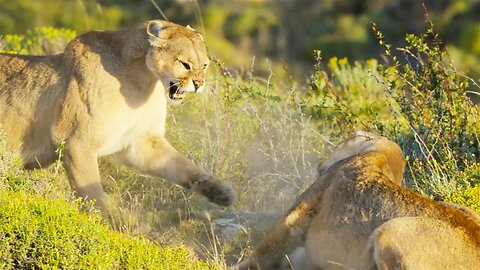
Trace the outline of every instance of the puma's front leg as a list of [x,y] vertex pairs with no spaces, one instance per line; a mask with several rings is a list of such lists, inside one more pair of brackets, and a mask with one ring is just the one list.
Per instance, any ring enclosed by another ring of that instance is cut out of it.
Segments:
[[147,135],[139,139],[117,155],[117,157],[126,164],[148,174],[161,177],[171,182],[204,195],[212,202],[224,206],[231,205],[236,199],[237,195],[233,188],[230,184],[220,180],[198,168],[189,160],[182,155],[167,142],[165,138],[161,136]]
[[63,164],[66,170],[69,181],[72,188],[76,193],[76,196],[80,196],[88,200],[95,200],[95,204],[103,213],[107,213],[105,198],[105,194],[101,185],[97,159],[95,152],[89,149],[85,144],[79,143],[67,143],[62,158]]

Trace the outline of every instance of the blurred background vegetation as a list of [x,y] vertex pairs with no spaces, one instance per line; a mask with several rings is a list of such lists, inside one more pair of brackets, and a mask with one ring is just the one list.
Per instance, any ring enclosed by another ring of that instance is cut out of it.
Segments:
[[[316,164],[327,156],[332,146],[359,130],[373,131],[395,140],[402,148],[408,161],[405,182],[407,186],[431,198],[459,203],[480,212],[480,107],[474,105],[466,95],[479,90],[480,62],[480,0],[424,0],[432,25],[426,20],[421,1],[399,0],[151,0],[0,0],[0,33],[4,51],[29,54],[48,54],[61,52],[67,42],[77,34],[92,29],[116,29],[133,25],[149,19],[162,18],[161,11],[169,20],[185,25],[189,24],[204,33],[212,60],[207,89],[203,95],[189,95],[180,106],[170,106],[167,139],[183,153],[206,170],[233,184],[239,193],[239,201],[234,207],[226,209],[207,203],[205,199],[158,179],[139,174],[106,158],[100,161],[104,188],[119,208],[110,221],[112,228],[131,235],[141,234],[162,245],[185,245],[220,270],[239,260],[243,251],[257,241],[255,226],[248,226],[232,241],[220,242],[211,219],[246,211],[266,213],[284,210],[314,180]],[[28,172],[22,171],[20,157],[10,155],[0,135],[0,191],[27,193],[52,198],[74,200],[59,162],[48,170]]]
[[[115,29],[136,24],[147,19],[163,18],[155,5],[159,6],[168,19],[184,25],[190,24],[205,34],[209,48],[213,56],[217,56],[228,65],[242,68],[250,65],[253,56],[258,58],[269,57],[273,68],[279,70],[286,67],[296,78],[304,79],[313,62],[312,51],[319,48],[326,60],[334,56],[359,60],[380,57],[380,52],[369,25],[370,21],[374,21],[378,24],[390,43],[397,47],[404,44],[404,34],[409,33],[418,34],[424,30],[424,11],[420,1],[414,0],[217,0],[15,0],[0,0],[0,34],[25,34],[27,30],[39,26],[63,27],[74,30],[78,33],[91,29]],[[475,78],[480,74],[480,0],[425,0],[425,4],[438,33],[449,50],[450,56],[459,67]],[[263,61],[258,61],[257,72],[267,72],[270,68]]]

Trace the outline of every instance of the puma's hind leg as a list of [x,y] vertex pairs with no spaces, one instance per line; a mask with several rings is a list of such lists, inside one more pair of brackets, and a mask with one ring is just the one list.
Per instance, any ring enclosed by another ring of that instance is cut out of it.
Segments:
[[423,217],[399,217],[386,222],[375,230],[370,237],[366,253],[363,260],[357,269],[372,269],[367,267],[373,264],[379,269],[480,269],[480,263],[477,258],[480,258],[480,252],[475,242],[471,240],[468,234],[460,228],[456,227],[445,221],[433,218]]

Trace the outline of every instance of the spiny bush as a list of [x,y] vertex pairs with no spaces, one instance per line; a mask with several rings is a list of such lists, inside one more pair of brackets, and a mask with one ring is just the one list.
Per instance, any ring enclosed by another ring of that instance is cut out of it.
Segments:
[[468,78],[456,70],[443,47],[438,35],[434,32],[433,23],[426,17],[428,26],[425,33],[421,35],[407,34],[406,39],[406,45],[398,50],[403,57],[404,62],[391,50],[392,46],[385,41],[383,36],[376,25],[372,23],[372,28],[390,62],[390,66],[380,66],[381,80],[385,87],[386,95],[394,100],[400,109],[394,111],[407,121],[407,128],[398,140],[409,160],[411,179],[425,192],[431,195],[442,198],[451,194],[459,189],[468,187],[470,180],[460,177],[463,170],[476,163],[480,154],[480,145],[479,134],[480,130],[479,109],[471,102],[466,93],[469,86]]
[[407,184],[426,194],[440,199],[448,196],[459,190],[471,186],[473,176],[465,176],[464,171],[475,164],[480,156],[479,138],[480,126],[480,111],[466,95],[470,80],[455,69],[433,28],[433,24],[427,19],[428,26],[424,34],[418,35],[408,34],[405,39],[406,45],[394,51],[374,22],[371,27],[385,53],[386,64],[378,64],[372,62],[364,64],[355,63],[353,67],[345,60],[331,59],[327,70],[321,64],[320,52],[316,52],[315,70],[311,78],[311,90],[303,106],[303,110],[314,117],[323,132],[331,132],[333,138],[341,137],[358,129],[370,130],[386,135],[400,144],[408,160]]
[[0,269],[7,269],[150,269],[214,269],[210,266],[197,260],[190,255],[187,250],[180,248],[159,247],[142,237],[129,237],[109,230],[98,214],[90,213],[80,213],[76,208],[81,206],[78,201],[74,205],[64,200],[49,200],[37,195],[28,195],[16,192],[1,191],[0,196]]

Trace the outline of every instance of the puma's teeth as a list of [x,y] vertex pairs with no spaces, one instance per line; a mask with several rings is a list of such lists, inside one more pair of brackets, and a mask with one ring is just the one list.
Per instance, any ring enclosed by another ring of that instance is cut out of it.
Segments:
[[175,84],[172,82],[170,82],[169,89],[169,94],[168,94],[170,99],[176,100],[180,100],[184,98],[185,94],[184,92],[180,90],[179,86]]

